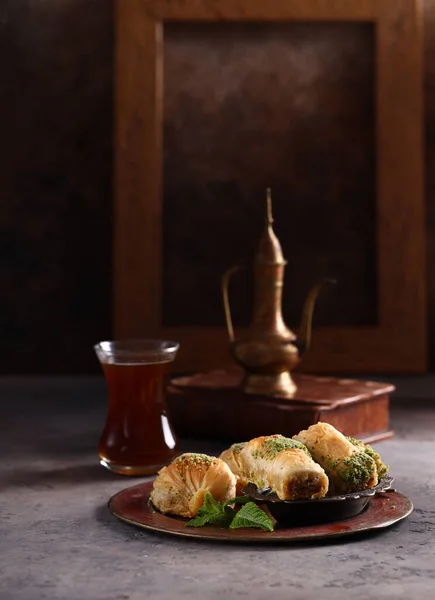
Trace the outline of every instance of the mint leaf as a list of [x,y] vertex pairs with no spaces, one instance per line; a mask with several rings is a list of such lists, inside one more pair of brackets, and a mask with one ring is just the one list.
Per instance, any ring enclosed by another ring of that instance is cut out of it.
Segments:
[[200,507],[199,511],[205,511],[210,514],[219,515],[222,513],[222,504],[216,500],[214,498],[208,491],[205,495],[204,500],[202,507]]
[[199,527],[203,526],[207,523],[209,522],[210,516],[209,514],[205,514],[201,515],[198,514],[198,515],[185,524],[187,525],[185,526]]
[[235,510],[216,501],[209,492],[205,496],[203,505],[199,508],[197,516],[186,523],[187,526],[200,527],[208,523],[220,526],[221,527],[228,527],[232,521],[236,512]]
[[224,527],[228,528],[230,525],[236,514],[236,511],[232,508],[224,505],[223,510],[223,516],[216,520],[215,523],[222,527]]
[[232,498],[224,502],[224,506],[226,506],[232,504],[245,504],[252,500],[249,496],[238,496],[233,498]]
[[238,511],[229,527],[232,529],[248,527],[260,528],[267,531],[274,531],[273,523],[266,513],[253,502],[251,501],[246,504]]

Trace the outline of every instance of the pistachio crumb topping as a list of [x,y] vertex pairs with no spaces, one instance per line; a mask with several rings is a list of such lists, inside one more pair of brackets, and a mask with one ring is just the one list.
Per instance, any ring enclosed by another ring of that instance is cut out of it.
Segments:
[[381,479],[386,475],[389,470],[389,468],[382,460],[379,453],[375,450],[368,444],[364,444],[362,441],[350,436],[346,436],[347,440],[357,447],[362,447],[364,452],[374,460],[375,462],[378,474],[378,478]]
[[364,452],[357,452],[352,455],[343,459],[341,463],[340,471],[340,475],[343,480],[352,485],[364,485],[368,483],[373,475],[373,472],[377,469],[373,458]]
[[375,460],[363,451],[353,453],[351,456],[340,459],[335,459],[329,455],[325,455],[321,457],[322,464],[326,471],[335,471],[339,478],[349,486],[361,488],[369,482],[376,468]]
[[233,452],[235,455],[239,455],[245,446],[246,446],[247,442],[239,442],[241,443],[236,443],[232,444],[231,448]]
[[281,452],[291,449],[299,449],[304,451],[309,456],[311,456],[306,446],[299,442],[278,434],[276,435],[266,437],[262,443],[260,448],[253,451],[251,455],[255,458],[260,458],[268,460],[272,460],[274,458]]
[[356,446],[364,447],[366,445],[361,441],[363,440],[360,440],[351,436],[345,436],[347,440],[351,443]]
[[175,459],[174,463],[179,469],[183,469],[187,466],[196,466],[198,465],[209,466],[215,463],[217,459],[215,457],[211,457],[205,454],[199,453],[184,453]]

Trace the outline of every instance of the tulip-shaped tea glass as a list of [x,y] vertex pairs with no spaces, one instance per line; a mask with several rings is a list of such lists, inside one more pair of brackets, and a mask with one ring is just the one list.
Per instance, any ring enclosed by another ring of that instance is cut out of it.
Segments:
[[165,392],[170,365],[174,360],[179,347],[177,342],[157,340],[128,340],[126,341],[106,341],[96,344],[94,348],[105,374],[108,391],[108,408],[105,425],[98,447],[101,465],[116,473],[128,475],[149,475],[155,473],[164,465],[170,462],[177,453],[177,443],[167,415]]

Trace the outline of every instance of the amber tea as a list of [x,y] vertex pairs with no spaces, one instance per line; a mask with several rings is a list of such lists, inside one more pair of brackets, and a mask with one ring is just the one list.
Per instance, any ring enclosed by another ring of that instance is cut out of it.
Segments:
[[178,348],[177,343],[145,340],[128,342],[103,342],[95,347],[102,366],[106,380],[108,392],[108,409],[105,424],[98,447],[101,464],[110,470],[120,474],[135,475],[147,475],[157,472],[160,467],[170,462],[177,453],[176,437],[168,418],[165,393],[169,370]]

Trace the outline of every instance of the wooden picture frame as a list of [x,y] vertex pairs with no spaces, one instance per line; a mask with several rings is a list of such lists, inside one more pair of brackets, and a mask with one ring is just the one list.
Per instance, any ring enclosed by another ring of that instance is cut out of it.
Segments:
[[169,0],[118,0],[116,12],[116,90],[114,278],[114,336],[119,337],[155,336],[181,341],[177,370],[187,372],[221,367],[231,364],[227,334],[224,328],[162,328],[161,321],[162,230],[161,225],[162,192],[163,50],[163,29],[165,21],[330,21],[373,22],[376,29],[376,67],[377,211],[378,325],[374,327],[315,327],[312,348],[301,369],[310,372],[422,372],[427,368],[425,232],[423,180],[422,34],[420,1],[414,0],[270,0],[213,0],[209,2],[190,0],[180,3]]

